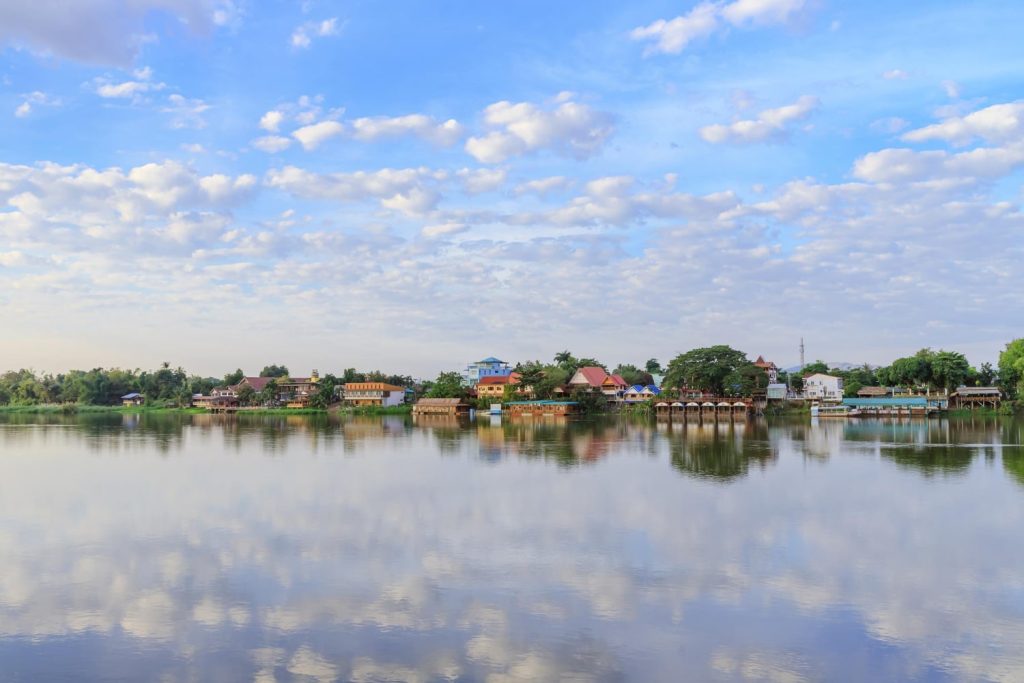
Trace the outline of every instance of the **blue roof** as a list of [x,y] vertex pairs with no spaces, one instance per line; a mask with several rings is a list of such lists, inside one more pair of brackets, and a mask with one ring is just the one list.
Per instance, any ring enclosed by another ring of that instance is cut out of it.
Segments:
[[646,388],[650,390],[657,395],[661,393],[661,391],[657,386],[653,385],[647,385]]
[[141,398],[142,396],[143,395],[137,392],[132,392],[121,397],[123,400],[137,398]]
[[853,407],[924,407],[928,405],[928,400],[924,397],[910,397],[902,398],[884,397],[886,398],[843,398],[843,404]]
[[629,390],[633,391],[640,392],[644,389],[643,385],[638,384],[630,387]]
[[503,363],[505,362],[501,360],[494,357],[489,357],[477,362],[480,363]]

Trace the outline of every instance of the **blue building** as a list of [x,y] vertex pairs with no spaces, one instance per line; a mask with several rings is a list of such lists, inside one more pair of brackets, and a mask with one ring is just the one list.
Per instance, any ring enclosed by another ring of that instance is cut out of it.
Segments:
[[505,377],[511,374],[512,370],[509,364],[499,359],[493,357],[489,357],[482,360],[469,364],[463,374],[463,381],[466,386],[475,386],[483,377]]

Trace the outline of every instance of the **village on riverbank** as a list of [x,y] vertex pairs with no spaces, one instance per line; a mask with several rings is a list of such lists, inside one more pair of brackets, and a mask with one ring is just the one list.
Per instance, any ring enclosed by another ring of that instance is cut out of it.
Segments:
[[349,367],[337,375],[313,370],[306,376],[293,375],[284,365],[269,365],[251,377],[239,369],[219,379],[193,376],[166,363],[156,371],[94,370],[39,376],[28,370],[0,374],[0,410],[29,409],[34,406],[71,410],[88,406],[118,406],[123,409],[186,409],[217,413],[272,411],[296,412],[347,411],[369,413],[409,413],[425,419],[468,416],[473,410],[516,417],[556,417],[603,412],[626,412],[673,420],[741,420],[761,414],[806,413],[818,417],[895,416],[932,416],[954,411],[1013,411],[1024,393],[1024,338],[1007,344],[996,367],[987,362],[973,368],[962,353],[925,349],[883,367],[812,362],[785,369],[761,355],[752,360],[746,353],[725,345],[698,348],[676,356],[664,366],[653,357],[641,365],[620,364],[612,368],[592,358],[578,358],[568,351],[558,352],[549,363],[534,361],[513,363],[491,356],[469,363],[460,371],[442,371],[433,381],[376,371],[363,373]]

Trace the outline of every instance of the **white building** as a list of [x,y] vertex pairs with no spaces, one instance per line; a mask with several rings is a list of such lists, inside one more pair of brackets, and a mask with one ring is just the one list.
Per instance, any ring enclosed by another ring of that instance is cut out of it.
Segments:
[[820,373],[804,377],[804,395],[806,399],[837,402],[842,400],[844,391],[842,378]]

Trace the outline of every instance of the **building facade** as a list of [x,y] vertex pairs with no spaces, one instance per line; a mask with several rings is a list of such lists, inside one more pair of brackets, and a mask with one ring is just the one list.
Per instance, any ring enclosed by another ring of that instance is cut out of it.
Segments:
[[[482,378],[475,386],[475,390],[478,398],[495,399],[499,399],[503,398],[506,386],[513,385],[517,385],[519,380],[519,374],[514,372],[505,376],[490,376]],[[517,393],[522,393],[521,389],[517,389]]]
[[405,388],[380,382],[357,382],[344,384],[343,396],[345,403],[354,406],[365,406],[388,407],[402,405],[405,401]]
[[778,383],[778,377],[779,369],[772,361],[765,361],[764,357],[759,355],[757,359],[753,364],[757,367],[765,371],[768,378],[768,384],[774,384]]
[[463,382],[465,386],[476,386],[483,378],[490,377],[506,377],[511,374],[512,370],[509,364],[501,360],[494,357],[489,357],[482,360],[469,364],[463,374]]
[[837,402],[842,401],[844,392],[843,382],[842,378],[821,373],[817,373],[804,378],[804,396],[806,399]]

